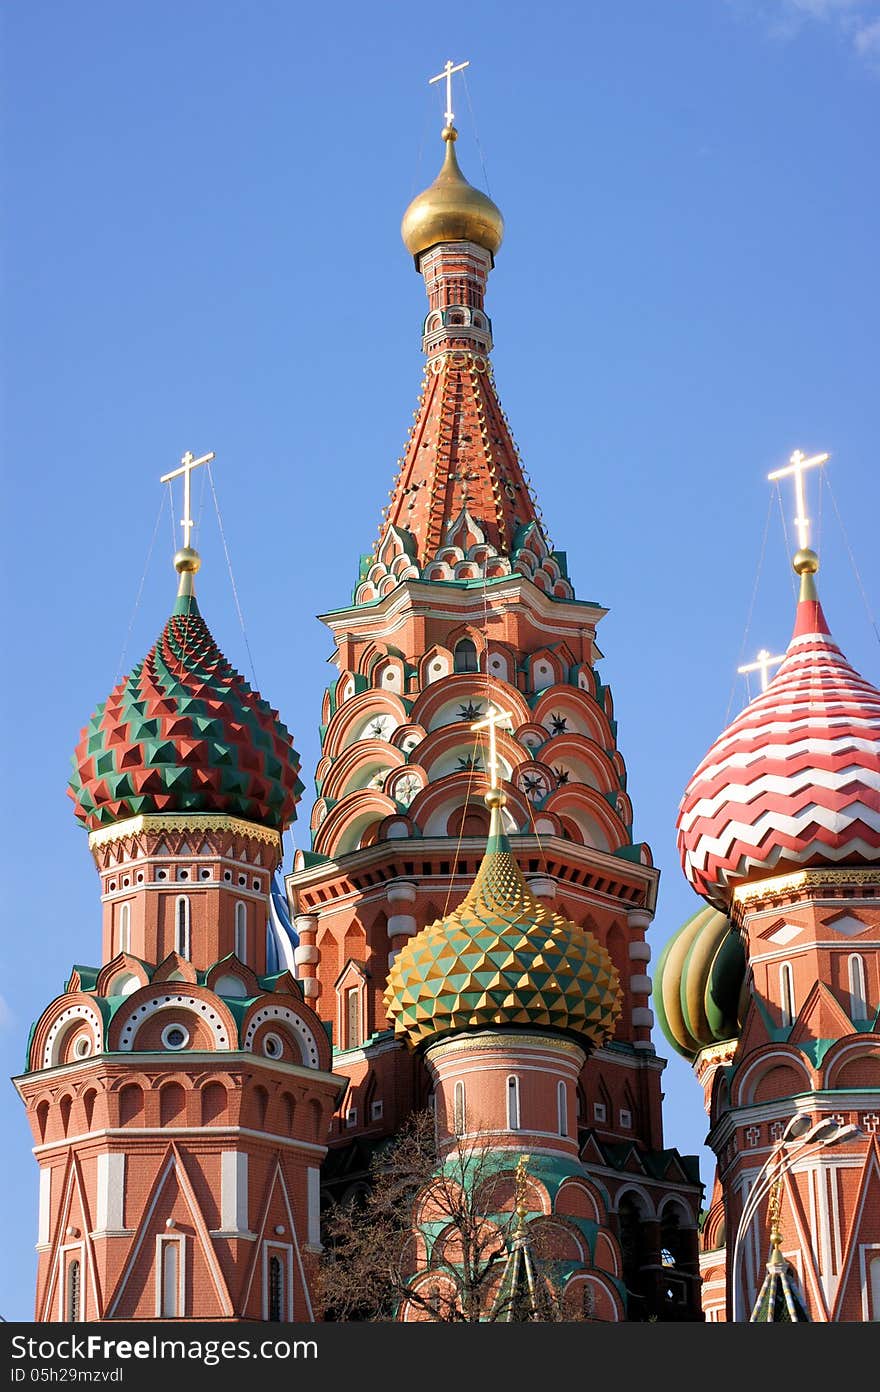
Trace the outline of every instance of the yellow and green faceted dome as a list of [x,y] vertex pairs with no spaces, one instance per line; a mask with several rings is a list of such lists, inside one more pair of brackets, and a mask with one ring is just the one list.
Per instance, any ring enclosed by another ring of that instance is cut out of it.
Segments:
[[300,761],[287,729],[273,709],[224,658],[201,615],[193,593],[179,595],[173,612],[150,652],[99,706],[83,731],[73,757],[74,773],[68,788],[78,819],[91,831],[139,814],[212,812],[232,815],[281,831],[292,822],[302,785],[298,778]]
[[610,956],[592,934],[544,906],[528,888],[501,825],[499,806],[493,806],[487,850],[471,890],[455,912],[427,926],[404,946],[391,967],[384,998],[386,1010],[395,1033],[414,1048],[455,1032],[501,1027],[560,1031],[599,1046],[612,1033],[621,1010],[622,995],[618,975]]
[[669,1044],[686,1058],[692,1061],[702,1049],[738,1037],[744,1012],[746,961],[741,938],[725,914],[712,907],[703,907],[690,917],[665,945],[660,955],[654,977],[653,1001],[659,1023]]

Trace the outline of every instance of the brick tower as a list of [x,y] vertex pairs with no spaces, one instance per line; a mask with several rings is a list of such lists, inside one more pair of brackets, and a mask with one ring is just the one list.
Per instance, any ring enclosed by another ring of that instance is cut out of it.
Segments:
[[[608,954],[591,933],[553,911],[529,890],[503,829],[504,791],[493,785],[484,797],[491,816],[487,848],[473,885],[458,908],[408,940],[391,968],[384,1001],[397,1038],[424,1055],[433,1088],[441,1186],[457,1191],[447,1209],[457,1210],[457,1192],[468,1185],[472,1201],[486,1203],[473,1238],[485,1247],[508,1253],[507,1266],[537,1246],[541,1255],[524,1281],[533,1316],[542,1317],[541,1294],[569,1319],[584,1313],[607,1323],[626,1319],[626,1288],[620,1244],[610,1223],[606,1193],[592,1179],[581,1155],[576,1116],[577,1086],[587,1056],[614,1032],[622,997],[618,974]],[[492,1274],[502,1261],[487,1264],[485,1285],[475,1301],[466,1270],[457,1270],[453,1244],[463,1234],[447,1223],[430,1183],[415,1204],[418,1253],[399,1316],[405,1320],[430,1318],[439,1297],[465,1313],[475,1304],[482,1318],[511,1318],[518,1295],[514,1273]],[[511,1234],[513,1207],[519,1222]]]
[[[802,582],[793,635],[777,675],[718,738],[689,783],[678,815],[678,843],[686,876],[711,907],[699,911],[668,944],[658,965],[656,996],[661,1022],[673,1047],[692,1060],[710,1119],[709,1143],[719,1160],[711,1205],[702,1235],[703,1300],[708,1319],[793,1319],[800,1305],[811,1322],[880,1320],[880,714],[880,692],[856,673],[833,641],[816,593],[816,553],[802,548],[793,560]],[[781,1299],[786,1274],[798,1298]]]
[[628,1318],[699,1318],[696,1227],[701,1193],[695,1161],[663,1146],[660,1079],[664,1065],[652,1046],[648,930],[654,911],[658,876],[647,845],[636,840],[610,690],[597,673],[597,627],[606,609],[575,597],[564,554],[551,545],[496,392],[491,364],[492,326],[485,307],[486,282],[504,233],[501,213],[460,173],[451,123],[442,131],[446,157],[436,181],[407,208],[401,232],[429,295],[422,341],[426,361],[417,410],[374,550],[363,559],[351,604],[321,616],[334,636],[338,674],[324,697],[310,852],[298,852],[286,885],[300,942],[295,954],[305,996],[333,1032],[335,1069],[351,1081],[344,1105],[335,1118],[324,1175],[325,1194],[339,1197],[364,1183],[371,1149],[430,1098],[433,1083],[423,1061],[393,1035],[383,999],[389,969],[406,941],[458,904],[474,880],[488,832],[483,757],[471,727],[492,704],[510,715],[497,747],[506,801],[503,826],[535,897],[593,935],[615,963],[623,995],[615,1033],[578,1067],[573,1099],[579,1152],[609,1197],[611,1222],[622,1246]]
[[328,1036],[289,971],[267,974],[266,930],[272,875],[281,858],[281,834],[296,812],[299,761],[285,725],[221,655],[198,609],[193,589],[199,554],[187,546],[174,557],[181,584],[173,613],[149,654],[97,709],[77,746],[70,792],[100,875],[103,911],[101,965],[73,967],[65,993],[50,1004],[31,1031],[26,1072],[14,1080],[28,1111],[40,1172],[36,1320],[175,1319],[311,1320],[309,1274],[319,1239],[319,1170],[331,1115],[346,1082],[332,1073]]

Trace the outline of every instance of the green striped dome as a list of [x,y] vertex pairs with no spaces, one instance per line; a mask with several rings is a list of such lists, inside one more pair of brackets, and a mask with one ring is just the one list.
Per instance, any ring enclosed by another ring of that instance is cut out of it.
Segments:
[[486,853],[470,892],[454,913],[429,925],[407,943],[392,964],[384,999],[396,1035],[417,1046],[453,1032],[502,1026],[560,1030],[599,1045],[612,1033],[621,1009],[619,976],[609,955],[592,934],[545,907],[529,890],[501,826],[499,807],[494,805]]
[[745,980],[745,956],[741,940],[725,915],[712,907],[703,907],[692,916],[665,945],[655,970],[653,999],[659,1023],[670,1045],[686,1058],[693,1059],[703,1048],[738,1036],[742,1014],[741,998]]

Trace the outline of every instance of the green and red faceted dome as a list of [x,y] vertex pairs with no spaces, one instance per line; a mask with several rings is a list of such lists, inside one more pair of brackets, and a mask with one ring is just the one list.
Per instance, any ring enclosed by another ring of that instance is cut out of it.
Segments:
[[209,631],[192,593],[181,593],[165,627],[148,654],[99,706],[83,731],[73,757],[74,773],[68,788],[78,818],[90,832],[140,814],[211,813],[235,816],[282,832],[292,821],[303,786],[298,777],[300,762],[289,732],[277,713],[226,660]]

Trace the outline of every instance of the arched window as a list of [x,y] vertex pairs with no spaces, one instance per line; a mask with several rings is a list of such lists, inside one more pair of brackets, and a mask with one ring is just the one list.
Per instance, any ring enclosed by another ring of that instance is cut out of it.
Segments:
[[781,1022],[783,1026],[789,1026],[793,1023],[796,1014],[793,975],[791,964],[783,961],[779,969],[779,985],[781,1016]]
[[235,954],[242,963],[247,963],[247,905],[241,901],[235,903],[235,935],[234,948]]
[[454,1090],[454,1110],[453,1127],[455,1135],[464,1135],[466,1127],[466,1109],[465,1086],[464,1081],[457,1081]]
[[278,1256],[272,1256],[269,1261],[268,1281],[269,1285],[268,1320],[274,1322],[283,1322],[285,1317],[284,1310],[284,1275],[282,1261]]
[[558,1132],[560,1136],[568,1136],[568,1111],[567,1090],[564,1081],[559,1081],[557,1087]]
[[175,950],[179,956],[189,959],[190,955],[191,919],[190,912],[190,899],[186,896],[178,896],[175,905]]
[[124,902],[119,906],[118,917],[118,927],[117,950],[123,953],[131,953],[131,907],[129,902]]
[[479,671],[476,644],[469,638],[463,638],[457,644],[454,651],[454,672],[475,672]]
[[79,1260],[72,1260],[68,1266],[67,1277],[67,1308],[66,1317],[68,1321],[80,1321],[82,1317],[81,1312],[81,1264]]
[[517,1131],[520,1127],[520,1106],[519,1083],[518,1077],[512,1075],[507,1078],[507,1124],[509,1129]]
[[857,954],[851,954],[848,959],[848,973],[850,1004],[850,1017],[852,1021],[866,1019],[869,1015],[867,998],[865,964],[863,958]]

